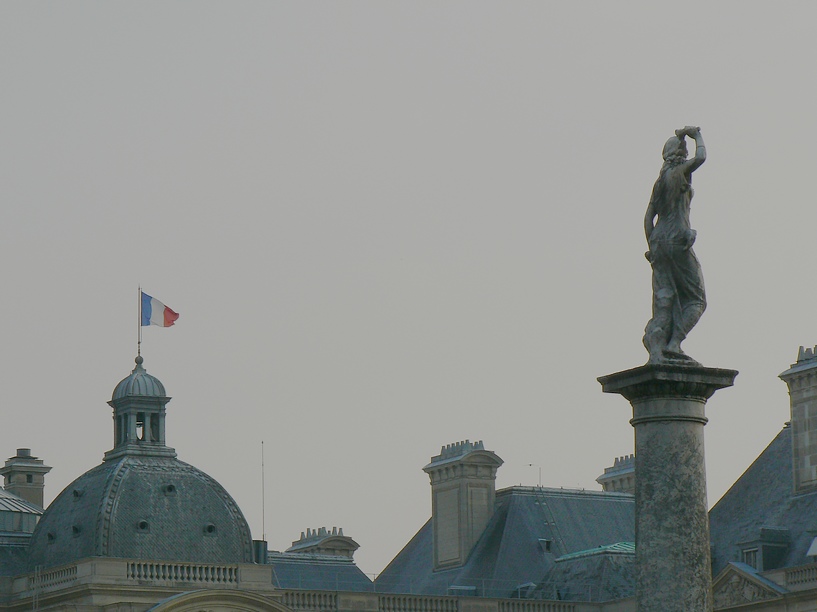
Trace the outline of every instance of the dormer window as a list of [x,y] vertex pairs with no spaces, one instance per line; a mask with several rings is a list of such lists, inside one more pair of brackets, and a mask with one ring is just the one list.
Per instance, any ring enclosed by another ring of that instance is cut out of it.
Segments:
[[741,556],[742,562],[751,567],[758,570],[758,548],[744,549]]
[[767,571],[781,567],[790,545],[790,534],[788,529],[776,527],[761,527],[757,538],[738,543],[740,554],[738,558],[744,563],[759,571]]

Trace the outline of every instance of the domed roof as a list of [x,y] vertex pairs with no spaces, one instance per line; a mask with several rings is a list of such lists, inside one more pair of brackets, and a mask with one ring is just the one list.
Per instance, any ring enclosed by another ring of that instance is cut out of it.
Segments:
[[136,366],[130,375],[118,383],[113,392],[112,401],[128,397],[166,397],[166,392],[163,384],[156,377],[149,375],[142,366],[143,359],[140,355],[135,358]]
[[94,556],[185,561],[203,563],[252,563],[252,541],[248,524],[234,500],[215,480],[196,468],[173,457],[125,455],[117,460],[110,460],[87,472],[72,483],[56,498],[42,516],[31,540],[30,555],[32,565],[51,567]]

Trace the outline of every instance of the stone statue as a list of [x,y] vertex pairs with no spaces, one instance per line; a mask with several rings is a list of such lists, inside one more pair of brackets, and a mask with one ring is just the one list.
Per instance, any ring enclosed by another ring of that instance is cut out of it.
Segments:
[[[706,160],[706,152],[699,128],[688,126],[678,130],[664,145],[663,154],[664,163],[653,189],[644,222],[646,237],[650,249],[644,254],[652,267],[653,315],[646,327],[643,342],[649,353],[649,363],[668,363],[700,365],[681,350],[681,343],[700,318],[706,307],[704,283],[701,267],[692,249],[697,233],[690,226],[690,204],[693,194],[690,175]],[[687,159],[686,136],[694,139],[696,146],[694,157]]]

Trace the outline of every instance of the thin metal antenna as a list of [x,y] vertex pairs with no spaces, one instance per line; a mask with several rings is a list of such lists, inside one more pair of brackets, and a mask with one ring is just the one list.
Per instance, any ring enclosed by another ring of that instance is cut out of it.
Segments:
[[265,523],[265,480],[264,457],[264,442],[262,439],[261,444],[261,473],[262,503],[262,540],[266,542]]

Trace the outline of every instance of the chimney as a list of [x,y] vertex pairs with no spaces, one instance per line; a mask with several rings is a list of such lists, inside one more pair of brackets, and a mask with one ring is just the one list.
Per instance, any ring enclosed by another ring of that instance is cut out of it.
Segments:
[[31,455],[31,450],[27,448],[18,448],[16,456],[9,458],[5,463],[4,467],[0,468],[0,473],[4,478],[4,489],[21,498],[42,508],[44,503],[44,477],[52,468],[43,464],[43,460]]
[[350,537],[344,535],[342,528],[333,527],[331,531],[325,527],[321,527],[317,530],[308,528],[305,534],[302,530],[300,539],[292,542],[292,546],[287,549],[285,553],[301,553],[327,555],[352,559],[355,551],[359,548],[359,544]]
[[441,448],[440,454],[431,458],[431,462],[422,469],[430,476],[432,495],[433,563],[435,570],[460,566],[465,563],[474,545],[481,535],[494,512],[496,471],[503,462],[494,452],[485,450],[482,440],[475,443],[465,440]]
[[596,479],[605,492],[621,492],[634,494],[635,490],[635,454],[631,454],[615,458],[613,465],[604,469],[604,473]]
[[797,362],[778,376],[788,385],[791,410],[792,461],[794,493],[799,494],[817,490],[817,349],[801,347],[798,354]]

